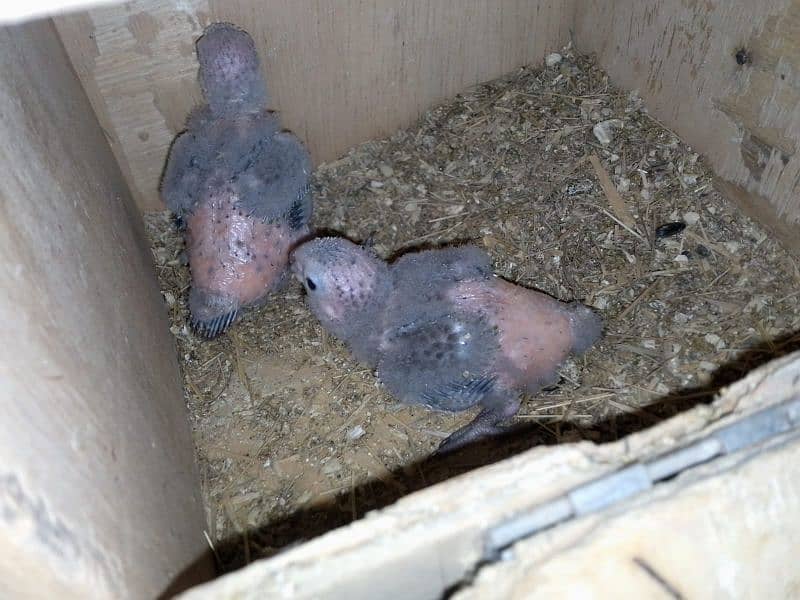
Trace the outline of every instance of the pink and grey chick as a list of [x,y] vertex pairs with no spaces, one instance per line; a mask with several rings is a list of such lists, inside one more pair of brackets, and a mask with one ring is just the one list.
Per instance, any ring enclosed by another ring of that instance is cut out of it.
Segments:
[[438,451],[448,451],[504,430],[501,424],[519,411],[521,392],[534,393],[558,380],[557,370],[570,353],[583,354],[601,335],[602,323],[598,315],[580,303],[563,303],[543,293],[521,287],[494,276],[489,255],[475,246],[461,246],[406,254],[390,266],[364,247],[340,238],[320,238],[302,244],[292,253],[292,270],[307,290],[307,301],[324,328],[346,343],[358,360],[377,369],[378,378],[401,402],[454,412],[480,405],[481,411],[471,423],[448,436]]
[[276,116],[267,110],[267,92],[254,43],[249,34],[230,23],[216,23],[208,26],[196,45],[199,64],[199,77],[206,104],[196,109],[188,118],[186,130],[174,139],[160,188],[166,204],[184,224],[188,259],[192,277],[189,305],[193,327],[202,336],[212,338],[226,331],[235,321],[244,307],[259,304],[284,281],[291,249],[308,234],[312,208],[309,180],[312,165],[307,151],[296,137],[280,129]]

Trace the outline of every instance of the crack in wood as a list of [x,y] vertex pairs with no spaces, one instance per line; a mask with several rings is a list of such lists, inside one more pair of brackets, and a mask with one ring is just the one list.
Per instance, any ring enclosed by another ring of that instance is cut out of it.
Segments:
[[655,568],[642,558],[638,557],[634,557],[633,562],[639,567],[652,579],[672,598],[676,600],[684,600],[684,596],[663,576],[656,571]]

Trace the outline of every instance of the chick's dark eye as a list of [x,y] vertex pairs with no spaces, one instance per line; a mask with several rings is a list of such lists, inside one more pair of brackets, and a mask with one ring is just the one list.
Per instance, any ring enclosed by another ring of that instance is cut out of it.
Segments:
[[306,280],[306,284],[309,290],[315,290],[317,286],[316,285],[315,283],[311,278],[307,277]]

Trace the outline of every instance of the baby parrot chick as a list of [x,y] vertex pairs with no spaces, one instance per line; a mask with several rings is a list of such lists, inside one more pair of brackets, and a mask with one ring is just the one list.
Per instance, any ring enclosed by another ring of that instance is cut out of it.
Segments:
[[280,129],[276,116],[267,110],[267,92],[254,42],[248,33],[231,24],[217,23],[208,26],[196,45],[199,64],[199,78],[206,103],[194,110],[187,120],[186,130],[173,142],[160,189],[165,203],[185,226],[185,240],[192,279],[189,301],[192,327],[202,336],[210,339],[226,331],[235,321],[244,307],[259,304],[285,280],[290,250],[308,234],[312,208],[309,180],[312,165],[307,151],[296,137]]
[[408,253],[390,265],[365,248],[341,238],[320,238],[303,243],[292,252],[292,271],[305,287],[309,306],[326,330],[347,344],[356,359],[374,368],[385,387],[403,403],[423,405],[431,409],[458,412],[477,406],[482,409],[471,423],[450,435],[441,445],[438,452],[447,452],[504,431],[503,422],[517,414],[522,393],[532,394],[558,381],[558,369],[568,355],[584,353],[602,334],[602,321],[595,311],[577,302],[563,303],[545,294],[516,285],[494,275],[490,257],[479,248],[470,245]]

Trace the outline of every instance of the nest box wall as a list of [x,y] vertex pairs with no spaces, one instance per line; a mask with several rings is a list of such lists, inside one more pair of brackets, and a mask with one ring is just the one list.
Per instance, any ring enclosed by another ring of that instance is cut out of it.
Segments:
[[50,20],[0,29],[0,163],[7,168],[0,182],[0,272],[3,283],[0,306],[4,343],[0,345],[0,390],[3,430],[0,440],[0,565],[1,595],[9,597],[155,597],[205,551],[203,512],[174,346],[138,214],[113,156]]
[[61,37],[142,210],[162,209],[157,187],[169,145],[192,107],[200,101],[194,43],[206,25],[214,21],[229,21],[246,28],[257,42],[271,95],[273,108],[280,111],[283,124],[306,141],[316,162],[334,159],[350,147],[364,141],[385,136],[413,122],[424,110],[474,84],[497,77],[519,66],[540,61],[548,49],[557,48],[567,40],[573,0],[449,0],[434,2],[423,0],[340,0],[333,2],[316,2],[311,0],[237,1],[194,0],[179,3],[154,0],[139,0],[54,18]]
[[800,0],[786,0],[706,2],[694,1],[638,2],[634,0],[589,0],[576,13],[575,31],[580,51],[595,53],[615,84],[631,90],[638,89],[653,114],[708,158],[718,177],[717,187],[746,213],[772,230],[796,256],[800,253],[800,63]]

